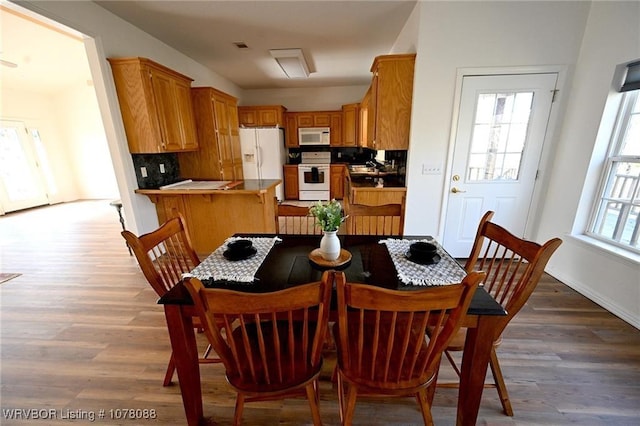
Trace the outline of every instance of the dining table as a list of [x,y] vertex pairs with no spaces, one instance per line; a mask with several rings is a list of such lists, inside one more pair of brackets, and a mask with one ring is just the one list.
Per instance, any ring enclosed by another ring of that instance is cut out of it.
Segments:
[[[250,235],[236,234],[204,259],[190,274],[200,279],[206,287],[229,289],[248,292],[272,292],[319,280],[325,269],[343,270],[347,281],[406,291],[422,290],[426,286],[460,282],[466,274],[461,265],[433,238],[426,236],[405,236],[339,235],[342,249],[349,255],[334,263],[318,260],[314,255],[321,239],[319,235]],[[493,342],[500,317],[506,315],[506,310],[480,285],[476,290],[462,324],[467,330],[462,360],[456,420],[456,425],[475,425],[478,413]],[[192,319],[196,312],[191,298],[184,284],[180,282],[157,301],[163,305],[188,426],[197,425],[203,422],[203,407],[197,345]],[[416,241],[426,241],[437,245],[439,261],[431,266],[407,262],[409,244]],[[226,243],[240,238],[253,240],[256,254],[247,260],[227,259]],[[332,297],[332,310],[335,314],[335,297]]]

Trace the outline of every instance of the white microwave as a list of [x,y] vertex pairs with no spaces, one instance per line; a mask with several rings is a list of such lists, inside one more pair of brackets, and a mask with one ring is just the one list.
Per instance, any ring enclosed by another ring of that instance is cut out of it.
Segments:
[[326,127],[322,127],[320,128],[298,128],[298,135],[299,145],[330,145],[330,128]]

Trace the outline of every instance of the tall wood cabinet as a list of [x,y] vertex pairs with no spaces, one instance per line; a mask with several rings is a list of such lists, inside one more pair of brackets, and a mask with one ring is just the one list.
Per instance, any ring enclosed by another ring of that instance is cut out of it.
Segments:
[[192,151],[198,148],[197,136],[190,91],[192,79],[146,58],[134,57],[132,58],[108,58],[111,66],[130,152],[135,154]]
[[412,100],[415,54],[403,54],[401,55],[389,55],[376,57],[371,68],[373,75],[370,87],[361,104],[361,123],[364,140],[364,146],[378,150],[408,150]]
[[212,180],[239,180],[243,178],[237,107],[237,98],[210,87],[198,87],[192,89],[193,106],[196,120],[200,148],[197,152],[177,154],[182,177]]

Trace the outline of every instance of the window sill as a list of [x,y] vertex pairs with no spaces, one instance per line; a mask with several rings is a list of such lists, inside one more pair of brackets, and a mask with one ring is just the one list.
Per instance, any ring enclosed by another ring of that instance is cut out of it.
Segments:
[[635,265],[640,265],[640,255],[629,251],[617,246],[612,245],[597,239],[584,235],[569,235],[567,236],[589,247],[605,253],[606,254],[617,260],[621,259]]

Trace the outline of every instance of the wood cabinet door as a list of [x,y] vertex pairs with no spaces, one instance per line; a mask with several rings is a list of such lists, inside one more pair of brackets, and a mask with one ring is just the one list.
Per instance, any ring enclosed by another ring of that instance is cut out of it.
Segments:
[[345,165],[330,165],[330,197],[333,199],[344,199],[344,181]]
[[278,111],[274,107],[274,109],[258,109],[259,119],[259,126],[276,126],[280,124]]
[[314,127],[330,127],[331,123],[331,114],[329,113],[314,113],[313,116],[313,123]]
[[330,146],[343,146],[342,121],[342,113],[336,113],[338,112],[329,114],[330,122]]
[[297,128],[298,127],[315,127],[314,118],[313,114],[311,113],[296,113]]
[[358,128],[359,116],[359,105],[356,104],[343,105],[342,116],[342,146],[357,146],[359,138]]
[[232,144],[228,115],[227,105],[224,99],[220,99],[219,97],[214,97],[212,101],[214,105],[216,130],[219,149],[219,158],[221,169],[221,178],[224,180],[232,180],[234,175],[234,170]]
[[295,148],[299,147],[298,136],[298,128],[297,115],[294,113],[285,113],[285,120],[286,123],[285,128],[285,137],[286,147]]
[[239,123],[247,127],[253,127],[258,126],[258,116],[257,111],[248,108],[238,107],[238,113]]
[[372,104],[373,108],[372,112],[375,116],[375,149],[398,150],[408,149],[411,114],[414,70],[414,55],[399,55],[398,56],[380,61],[376,68],[373,81]]
[[175,84],[175,97],[181,131],[182,149],[185,150],[196,150],[198,147],[198,142],[197,133],[192,100],[190,82],[176,81]]
[[170,76],[151,67],[150,72],[153,91],[153,96],[155,100],[156,109],[161,135],[161,146],[164,151],[180,151],[182,148],[182,133],[180,123],[180,116],[175,97],[174,81]]
[[284,187],[285,199],[297,200],[299,197],[298,169],[298,165],[284,165],[283,167]]
[[239,132],[239,125],[237,104],[235,101],[227,100],[226,105],[229,128],[229,132],[233,169],[233,173],[230,179],[237,180],[243,180],[243,171],[241,147]]

